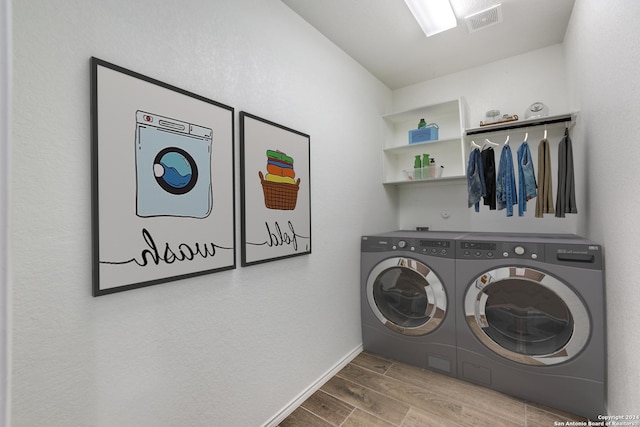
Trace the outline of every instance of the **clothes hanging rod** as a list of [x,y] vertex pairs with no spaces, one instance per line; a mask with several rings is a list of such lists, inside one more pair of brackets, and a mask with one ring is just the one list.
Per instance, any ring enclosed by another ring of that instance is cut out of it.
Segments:
[[490,125],[480,128],[474,128],[465,130],[465,135],[474,135],[508,130],[538,126],[559,123],[572,123],[574,118],[574,113],[544,117],[517,122],[509,122],[502,124]]

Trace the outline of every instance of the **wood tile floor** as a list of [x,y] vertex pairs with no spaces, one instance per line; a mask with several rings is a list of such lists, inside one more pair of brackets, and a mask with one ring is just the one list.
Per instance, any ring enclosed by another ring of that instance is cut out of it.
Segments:
[[367,352],[363,352],[305,401],[288,417],[280,423],[279,427],[405,427],[456,426],[492,427],[505,426],[554,426],[555,421],[587,421],[582,418],[505,395],[495,391],[440,374],[383,358]]

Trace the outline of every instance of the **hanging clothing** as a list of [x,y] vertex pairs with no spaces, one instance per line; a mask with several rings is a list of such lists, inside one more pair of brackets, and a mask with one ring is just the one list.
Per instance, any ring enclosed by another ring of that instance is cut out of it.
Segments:
[[523,217],[527,207],[527,203],[530,199],[535,198],[537,193],[536,190],[537,186],[535,176],[529,145],[525,140],[517,150],[518,168],[519,177],[518,198],[518,215]]
[[542,218],[544,213],[554,213],[552,189],[551,160],[550,162],[550,146],[549,142],[546,138],[541,140],[538,149],[538,182],[540,182],[538,196],[536,200],[536,208],[535,217]]
[[514,174],[512,153],[509,145],[504,145],[501,153],[496,181],[496,192],[497,206],[498,210],[506,209],[506,216],[509,217],[513,215],[513,207],[517,202],[517,193]]
[[485,185],[486,189],[486,194],[483,199],[483,204],[489,207],[490,210],[496,210],[496,178],[495,155],[494,151],[492,147],[487,148],[482,150],[481,154]]
[[476,212],[479,212],[479,202],[482,196],[486,195],[486,189],[482,164],[480,149],[474,148],[470,154],[467,170],[468,198],[468,207],[474,206]]
[[575,198],[575,184],[572,145],[567,128],[562,139],[559,144],[558,151],[558,185],[555,211],[555,217],[565,217],[565,213],[577,213],[577,208]]

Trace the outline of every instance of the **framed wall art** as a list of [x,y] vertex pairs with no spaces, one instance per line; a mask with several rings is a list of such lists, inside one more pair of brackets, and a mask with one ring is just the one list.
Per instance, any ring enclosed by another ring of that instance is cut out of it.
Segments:
[[230,107],[96,58],[91,59],[92,194],[93,295],[97,296],[235,268],[234,135],[234,110]]
[[244,266],[307,254],[311,254],[311,213],[310,176],[310,136],[303,133],[272,122],[245,112],[240,112],[241,189],[242,193],[241,206],[242,227],[241,238],[241,262]]

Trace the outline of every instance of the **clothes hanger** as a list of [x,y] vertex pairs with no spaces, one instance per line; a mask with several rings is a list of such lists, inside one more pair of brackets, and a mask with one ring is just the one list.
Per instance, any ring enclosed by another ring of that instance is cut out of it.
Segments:
[[508,133],[505,141],[504,144],[505,145],[509,145],[509,142],[510,136]]
[[488,145],[496,146],[496,147],[500,145],[494,142],[489,140],[490,139],[485,139],[484,142],[482,149],[484,150],[487,146]]
[[476,144],[474,140],[471,141],[471,146],[475,148],[482,149],[482,147],[480,147],[477,143]]
[[529,131],[525,132],[524,141],[525,142],[529,141],[528,140],[528,132]]
[[544,133],[543,139],[547,139],[547,127],[545,124]]

